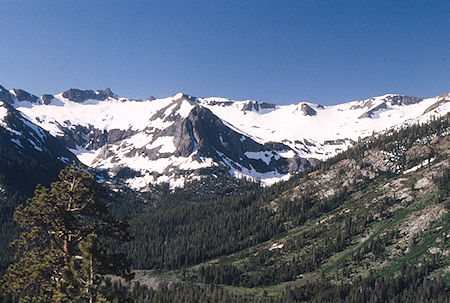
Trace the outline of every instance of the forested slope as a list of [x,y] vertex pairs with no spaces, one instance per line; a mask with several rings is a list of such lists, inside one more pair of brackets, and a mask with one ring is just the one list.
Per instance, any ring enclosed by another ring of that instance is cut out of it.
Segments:
[[[204,200],[191,202],[184,198],[183,189],[159,198],[162,205],[149,208],[134,217],[131,224],[135,234],[135,242],[126,247],[127,254],[133,259],[136,269],[157,269],[170,280],[187,281],[198,284],[222,285],[236,293],[278,295],[287,293],[287,287],[294,298],[307,300],[323,292],[325,286],[331,293],[344,291],[335,285],[346,283],[349,296],[352,283],[385,283],[384,277],[410,279],[410,274],[420,276],[420,281],[442,276],[447,293],[449,282],[449,195],[449,116],[423,125],[395,131],[360,142],[354,147],[310,171],[269,188],[247,187],[222,196],[202,196]],[[394,296],[399,296],[412,284],[404,282]],[[299,285],[310,295],[302,295]]]

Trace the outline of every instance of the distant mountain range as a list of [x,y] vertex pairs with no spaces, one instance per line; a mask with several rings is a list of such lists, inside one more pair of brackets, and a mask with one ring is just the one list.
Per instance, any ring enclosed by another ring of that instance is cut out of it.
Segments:
[[149,184],[167,182],[174,186],[183,186],[184,182],[198,179],[217,168],[224,169],[234,176],[261,180],[266,185],[289,177],[293,174],[345,150],[361,138],[390,129],[427,121],[433,116],[440,116],[450,112],[450,93],[427,99],[392,94],[330,106],[324,106],[307,102],[288,105],[278,105],[250,100],[240,101],[217,97],[201,98],[180,93],[160,99],[135,100],[116,96],[110,89],[96,91],[72,89],[56,95],[45,94],[39,97],[20,89],[7,90],[0,85],[0,142],[2,150],[7,150],[39,160],[40,166],[58,166],[78,160],[88,165],[102,170],[115,182],[122,183],[133,189],[146,190]]

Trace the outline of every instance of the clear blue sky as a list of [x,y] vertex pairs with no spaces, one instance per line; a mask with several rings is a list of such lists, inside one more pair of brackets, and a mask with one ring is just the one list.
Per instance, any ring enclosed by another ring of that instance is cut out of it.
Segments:
[[397,93],[427,97],[438,95],[450,91],[450,1],[446,0],[331,1],[302,0],[288,1],[233,1],[229,0],[183,1],[45,0],[0,0],[0,84],[8,88],[19,87],[36,94],[58,93],[73,87],[85,89],[103,89],[108,87],[121,96],[144,99],[151,95],[164,97],[181,91],[196,96],[220,96],[238,99],[253,99],[281,104],[309,101],[326,105],[391,93]]

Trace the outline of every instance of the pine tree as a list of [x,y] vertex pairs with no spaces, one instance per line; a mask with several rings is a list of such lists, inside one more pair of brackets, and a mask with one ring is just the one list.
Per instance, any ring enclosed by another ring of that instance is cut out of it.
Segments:
[[111,254],[106,244],[109,238],[120,241],[128,241],[127,223],[113,219],[108,214],[108,205],[102,197],[106,189],[96,181],[96,176],[84,167],[77,167],[73,165],[62,170],[59,175],[59,181],[53,182],[50,189],[39,185],[36,189],[34,197],[27,201],[26,206],[20,206],[15,210],[14,218],[23,230],[19,238],[12,243],[17,247],[16,262],[9,267],[2,280],[4,290],[9,293],[16,293],[20,298],[20,302],[107,302],[98,291],[105,274],[116,274],[127,278],[131,278],[130,265],[122,254]]

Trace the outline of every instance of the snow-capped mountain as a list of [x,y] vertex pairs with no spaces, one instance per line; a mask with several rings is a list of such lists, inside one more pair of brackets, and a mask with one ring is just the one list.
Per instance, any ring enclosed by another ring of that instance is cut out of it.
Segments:
[[51,182],[51,175],[55,176],[59,170],[69,163],[76,161],[76,157],[69,151],[55,138],[42,128],[26,119],[13,105],[20,99],[25,96],[29,100],[33,100],[33,102],[38,102],[38,98],[23,91],[16,90],[16,94],[12,94],[0,86],[0,186],[5,184],[25,188],[28,190],[33,190],[34,184]]
[[60,94],[37,97],[17,89],[7,91],[3,89],[0,93],[0,100],[11,105],[30,121],[46,130],[77,156],[79,160],[90,166],[107,170],[112,177],[122,178],[125,183],[136,189],[145,189],[149,183],[169,182],[174,186],[181,186],[185,180],[199,178],[203,170],[216,167],[224,167],[234,176],[256,178],[267,184],[287,178],[293,173],[331,156],[348,147],[358,139],[381,131],[409,123],[424,122],[434,115],[439,116],[450,111],[450,94],[427,99],[396,95],[388,95],[331,106],[323,106],[306,102],[289,105],[278,105],[250,100],[238,101],[222,98],[198,98],[179,93],[170,97],[160,99],[134,100],[116,96],[110,89],[96,91],[72,89]]
[[439,116],[448,112],[450,108],[450,94],[426,99],[415,97],[388,94],[382,96],[330,106],[322,106],[314,103],[304,102],[288,105],[277,105],[261,103],[254,101],[232,101],[227,99],[211,98],[198,99],[200,104],[231,125],[239,132],[249,136],[261,143],[272,141],[281,142],[291,148],[298,156],[323,160],[330,157],[347,148],[359,138],[366,137],[378,132],[407,124],[427,121],[432,115]]

